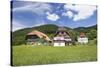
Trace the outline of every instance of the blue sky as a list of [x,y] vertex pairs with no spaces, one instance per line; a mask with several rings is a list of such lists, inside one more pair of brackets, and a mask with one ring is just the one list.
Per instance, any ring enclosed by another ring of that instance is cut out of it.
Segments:
[[92,26],[97,24],[97,6],[93,5],[81,5],[75,4],[59,3],[52,3],[40,2],[24,1],[13,1],[11,11],[12,9],[12,17],[13,31],[24,28],[32,27],[41,25],[50,24],[54,24],[60,26],[64,26],[72,28],[81,27],[85,27]]

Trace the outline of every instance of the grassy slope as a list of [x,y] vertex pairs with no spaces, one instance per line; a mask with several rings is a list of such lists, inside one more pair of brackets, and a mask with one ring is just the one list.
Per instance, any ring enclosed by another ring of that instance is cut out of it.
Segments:
[[27,45],[29,46],[21,45],[23,46],[13,46],[13,65],[27,65],[42,64],[49,64],[53,63],[52,64],[56,63],[60,63],[75,62],[79,62],[83,61],[81,62],[90,61],[96,61],[97,57],[96,45],[90,45],[92,46],[86,45],[70,46],[63,47],[59,47],[43,46],[31,46]]

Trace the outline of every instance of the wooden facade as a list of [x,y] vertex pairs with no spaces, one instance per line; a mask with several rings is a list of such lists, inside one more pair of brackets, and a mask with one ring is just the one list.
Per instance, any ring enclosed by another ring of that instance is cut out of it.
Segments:
[[43,43],[51,41],[49,37],[45,34],[39,31],[35,30],[31,32],[26,35],[26,38],[27,44],[35,45],[39,45]]
[[65,28],[63,27],[58,28],[58,31],[57,31],[53,40],[54,44],[54,46],[66,46],[67,44],[70,45],[72,41],[72,40],[69,34]]

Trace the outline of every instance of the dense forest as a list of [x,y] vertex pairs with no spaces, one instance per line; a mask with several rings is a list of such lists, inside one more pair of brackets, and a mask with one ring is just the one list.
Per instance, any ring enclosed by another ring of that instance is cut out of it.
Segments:
[[[50,37],[51,39],[55,36],[54,35],[58,29],[58,26],[51,24],[47,24],[49,25],[43,25],[35,27],[30,28],[26,28],[22,29],[12,32],[11,33],[12,45],[20,45],[25,43],[25,38],[26,34],[34,30],[38,30],[44,33]],[[86,33],[86,36],[90,39],[88,40],[93,40],[97,38],[97,25],[93,25],[95,26],[85,27],[80,27],[72,29],[67,27],[65,27],[67,32],[71,33],[70,34],[70,35],[74,41],[77,41],[77,36],[79,36],[80,32],[82,32]]]

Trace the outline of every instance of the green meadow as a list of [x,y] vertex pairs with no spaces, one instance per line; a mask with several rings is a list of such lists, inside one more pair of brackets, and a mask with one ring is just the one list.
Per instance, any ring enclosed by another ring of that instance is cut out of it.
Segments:
[[97,60],[97,46],[95,45],[81,45],[69,46],[61,47],[45,46],[39,46],[25,45],[21,45],[19,46],[12,46],[12,60],[13,66],[26,65],[33,65],[48,64],[52,64],[63,63],[67,63],[80,62],[95,61]]

